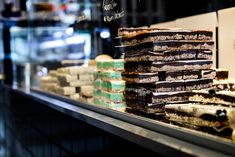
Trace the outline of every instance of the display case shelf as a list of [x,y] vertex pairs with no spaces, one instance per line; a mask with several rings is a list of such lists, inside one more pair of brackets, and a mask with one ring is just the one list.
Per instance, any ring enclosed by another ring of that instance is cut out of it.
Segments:
[[21,96],[41,103],[60,112],[71,116],[84,122],[94,126],[139,145],[157,153],[167,156],[177,155],[184,156],[194,156],[195,154],[198,156],[235,156],[235,145],[231,141],[203,133],[180,127],[169,124],[155,120],[153,120],[128,113],[124,113],[109,109],[80,102],[74,101],[65,97],[60,96],[52,93],[47,93],[33,88],[30,92],[26,92],[20,89],[13,89],[6,86],[5,88],[14,92]]

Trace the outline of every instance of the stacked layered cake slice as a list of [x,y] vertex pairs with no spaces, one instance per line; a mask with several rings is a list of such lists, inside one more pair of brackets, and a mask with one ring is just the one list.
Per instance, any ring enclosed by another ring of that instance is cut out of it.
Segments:
[[230,78],[229,75],[229,71],[227,69],[223,69],[219,68],[220,69],[216,69],[216,76],[214,80],[213,85],[216,90],[221,90],[234,91],[235,93],[235,79]]
[[170,105],[166,107],[166,113],[170,120],[175,123],[199,130],[201,130],[212,134],[217,135],[235,140],[235,99],[234,84],[234,80],[229,78],[229,74],[228,70],[224,69],[215,69],[215,78],[213,84],[213,88],[209,90],[193,90],[189,98],[191,102],[190,104],[185,104],[183,107],[182,104],[174,105]]
[[169,119],[172,123],[173,122],[178,125],[189,128],[198,130],[209,133],[215,135],[221,136],[232,140],[235,141],[235,112],[234,108],[228,107],[222,105],[193,103],[181,104],[180,102],[179,104],[169,105],[166,106],[166,115]]
[[[70,66],[72,67],[61,68],[56,71],[58,71],[58,75],[57,76],[60,84],[59,84],[61,88],[67,87],[73,89],[71,88],[75,89],[75,94],[70,95],[70,98],[76,100],[78,100],[86,102],[91,103],[93,99],[92,100],[93,87],[94,75],[96,68],[93,66],[84,67],[78,66]],[[66,78],[67,76],[67,80]]]
[[126,105],[124,99],[123,90],[124,92],[125,86],[125,81],[122,80],[122,72],[124,69],[124,61],[120,59],[121,60],[107,60],[97,61],[97,69],[98,73],[97,74],[97,78],[94,83],[94,104],[99,105],[110,108],[115,110],[124,111],[125,111]]
[[123,77],[126,82],[125,96],[127,105],[132,108],[149,114],[158,114],[165,113],[165,105],[173,103],[186,102],[188,99],[192,90],[195,90],[207,88],[211,88],[213,83],[214,73],[211,69],[212,65],[212,50],[214,46],[214,42],[212,40],[212,31],[198,30],[166,29],[149,29],[121,28],[119,31],[119,37],[122,42],[122,45],[117,47],[120,51],[124,53],[125,65],[125,72],[123,73]]
[[[41,85],[42,89],[48,91],[56,93],[60,95],[66,96],[72,98],[70,99],[78,100],[91,103],[92,101],[93,87],[94,77],[94,73],[96,69],[96,68],[92,66],[88,67],[74,66],[70,66],[72,67],[66,67],[60,68],[56,70],[50,71],[49,72],[48,76],[45,76],[41,78]],[[50,83],[46,83],[44,82],[49,82]]]
[[47,74],[49,75],[43,76],[40,78],[40,89],[44,91],[52,92],[56,92],[56,88],[58,85],[58,81],[56,77],[57,72],[55,71],[57,70],[52,70]]

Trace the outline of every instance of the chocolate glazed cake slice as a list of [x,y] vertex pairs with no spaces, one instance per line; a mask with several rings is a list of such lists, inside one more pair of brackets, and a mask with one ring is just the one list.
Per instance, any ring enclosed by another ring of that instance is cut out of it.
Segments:
[[126,86],[126,90],[139,89],[140,89],[139,92],[144,92],[144,90],[148,90],[152,92],[165,92],[180,91],[184,91],[184,84],[185,86],[184,80],[179,80],[175,81],[161,81],[153,83],[144,83],[140,84],[136,83],[127,83]]
[[176,51],[167,51],[151,52],[153,51],[144,52],[128,53],[130,52],[125,53],[124,58],[125,61],[129,62],[148,61],[160,61],[165,62],[169,61],[186,60],[193,60],[197,59],[204,60],[211,60],[212,56],[212,51],[208,50],[178,50]]
[[148,52],[142,53],[144,52],[138,53],[126,53],[124,57],[124,60],[128,62],[143,61],[161,61],[165,62],[169,61],[184,60],[189,60],[196,59],[197,57],[197,50],[182,50],[178,51],[171,51],[153,52]]
[[198,59],[202,59],[211,60],[212,58],[213,53],[212,50],[199,50],[198,49],[196,58]]
[[212,50],[214,47],[214,42],[212,41],[195,41],[197,40],[191,41],[182,40],[176,41],[171,40],[173,41],[167,40],[169,41],[166,41],[154,42],[154,51],[158,51],[171,50],[186,50],[190,49],[203,50]]
[[210,79],[214,79],[215,75],[215,70],[185,70],[181,71],[165,71],[153,73],[136,73],[126,72],[122,73],[123,79],[128,83],[154,83],[158,81],[173,81],[182,80],[197,79],[206,78]]
[[151,90],[145,89],[135,89],[127,88],[125,91],[125,96],[126,100],[139,100],[147,103],[160,104],[164,103],[179,102],[188,101],[188,100],[190,93],[185,91],[171,92],[161,92],[159,93],[155,92],[151,92]]
[[187,60],[185,61],[181,61],[163,62],[126,62],[125,66],[125,70],[128,72],[153,72],[170,71],[174,71],[191,70],[210,69],[212,65],[212,61],[210,60]]
[[204,78],[200,79],[195,79],[189,80],[185,80],[185,90],[190,91],[194,90],[207,89],[212,87],[213,83],[213,79],[207,78]]
[[164,111],[165,104],[157,104],[147,103],[142,101],[136,100],[126,100],[127,106],[128,106],[136,110],[149,114],[165,114],[165,109]]
[[172,71],[189,70],[195,70],[206,69],[210,69],[212,65],[212,61],[208,60],[186,60],[184,61],[165,62],[153,62],[151,69],[153,71]]
[[123,80],[124,80],[128,83],[154,83],[158,81],[159,80],[158,73],[129,73],[126,72],[122,73]]
[[166,105],[165,107],[166,117],[171,121],[180,125],[198,130],[205,131],[209,133],[215,134],[231,138],[234,140],[235,135],[233,130],[235,129],[235,109],[233,108],[225,107],[221,106],[205,105],[196,104],[192,103],[187,103],[189,104],[178,104]]
[[169,40],[165,41],[149,42],[146,42],[138,44],[129,45],[115,46],[123,53],[133,53],[138,52],[136,53],[152,51],[156,52],[161,51],[167,51],[186,50],[212,50],[214,47],[214,42],[212,41],[206,41],[190,40],[192,41],[186,40]]
[[199,31],[187,30],[183,30],[177,29],[179,30],[163,30],[145,31],[141,32],[143,33],[138,33],[134,36],[126,36],[121,38],[121,40],[124,45],[128,45],[136,43],[149,42],[161,41],[170,40],[212,40],[212,31],[203,30]]
[[183,80],[183,71],[161,71],[163,72],[158,72],[159,76],[159,80],[162,81],[172,81]]
[[119,28],[118,31],[118,36],[125,37],[130,37],[128,38],[132,37],[137,36],[137,35],[149,32],[152,32],[160,30],[169,30],[169,29],[153,28],[128,28],[122,27],[124,28]]
[[215,77],[215,70],[211,69],[207,70],[186,70],[182,71],[183,75],[183,79],[185,80],[194,79],[202,79],[200,78],[214,79]]
[[216,71],[214,69],[210,69],[208,70],[201,70],[201,76],[200,74],[201,78],[209,78],[214,79],[216,76]]
[[184,91],[188,91],[204,89],[209,89],[212,87],[213,79],[205,78],[201,79],[185,80],[166,81],[162,81],[154,83],[144,83],[140,84],[136,83],[127,83],[126,86],[126,94],[128,94],[128,92],[133,92],[141,93],[141,95],[144,93],[156,92],[158,93],[163,92],[167,92]]
[[188,100],[190,93],[188,92],[181,91],[179,92],[171,92],[157,93],[153,93],[152,96],[152,102],[156,104],[167,103],[183,102],[188,101]]
[[217,104],[229,106],[234,106],[235,108],[235,92],[226,91],[222,91],[208,90],[210,91],[202,90],[194,90],[193,92],[192,90],[192,94],[189,98],[190,101],[197,102],[215,104]]

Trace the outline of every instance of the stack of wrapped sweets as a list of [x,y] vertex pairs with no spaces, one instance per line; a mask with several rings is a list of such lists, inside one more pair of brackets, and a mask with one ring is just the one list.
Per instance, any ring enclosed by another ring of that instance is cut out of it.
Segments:
[[[93,100],[92,98],[93,94],[93,90],[94,74],[96,70],[97,69],[93,66],[84,67],[78,66],[72,66],[70,67],[66,67],[60,68],[54,71],[49,71],[49,72],[48,76],[45,76],[41,78],[41,89],[52,92],[57,93],[57,94],[69,97],[74,100],[87,102],[92,104]],[[53,79],[53,84],[47,85],[49,84],[45,84],[46,81],[51,81],[51,83]],[[46,85],[47,88],[43,87]]]
[[53,70],[49,71],[48,75],[44,76],[43,75],[40,79],[40,88],[44,91],[52,92],[56,92],[56,88],[58,83],[57,77],[56,76],[57,72],[56,70]]
[[213,81],[213,70],[211,70],[212,64],[212,50],[214,47],[214,43],[212,40],[212,32],[205,30],[194,30],[172,29],[144,28],[120,28],[118,32],[119,38],[122,42],[122,46],[117,46],[118,49],[125,54],[125,72],[123,73],[123,77],[126,82],[125,96],[127,105],[128,106],[136,110],[149,114],[160,115],[165,114],[165,105],[168,104],[188,101],[191,91],[197,89],[211,88]]
[[123,92],[125,88],[125,81],[122,80],[122,72],[124,69],[124,61],[121,59],[114,59],[110,60],[103,60],[97,61],[97,78],[94,83],[94,91],[93,95],[94,99],[94,104],[110,108],[116,110],[121,111],[125,111],[126,107],[126,104],[125,104]]
[[66,93],[60,93],[59,91],[65,91],[66,88],[70,90],[71,93],[67,93],[71,99],[78,100],[90,103],[92,103],[92,95],[93,89],[94,75],[96,68],[92,66],[85,67],[77,66],[72,66],[70,67],[60,68],[56,71],[58,71],[57,79],[58,78],[59,83],[58,94],[66,95]]

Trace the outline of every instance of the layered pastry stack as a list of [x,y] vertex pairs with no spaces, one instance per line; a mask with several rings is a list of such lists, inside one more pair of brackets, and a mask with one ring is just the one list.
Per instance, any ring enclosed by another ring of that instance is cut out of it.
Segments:
[[209,90],[193,90],[191,96],[190,94],[189,100],[192,102],[197,102],[205,104],[210,104],[221,105],[231,107],[235,107],[235,82],[234,80],[229,78],[229,74],[228,70],[224,69],[216,69],[215,72],[215,78],[213,84],[213,88]]
[[48,75],[44,76],[40,78],[40,88],[44,91],[54,92],[55,94],[56,90],[56,88],[58,85],[57,86],[58,82],[58,79],[57,81],[56,74],[57,72],[54,70],[50,70],[52,71],[49,71]]
[[233,79],[229,78],[229,71],[226,69],[216,69],[216,76],[214,80],[213,85],[216,90],[220,90],[235,91],[235,79]]
[[165,106],[166,117],[173,123],[186,127],[198,130],[209,133],[215,135],[221,136],[235,141],[235,92],[233,92],[234,88],[234,84],[232,79],[229,79],[228,70],[222,69],[215,69],[213,73],[211,74],[215,76],[215,79],[213,81],[213,86],[211,89],[193,90],[189,97],[190,103],[181,103],[169,105]]
[[144,29],[126,28],[121,28],[118,33],[123,45],[117,47],[125,54],[125,72],[123,73],[123,77],[126,82],[125,96],[127,105],[132,108],[149,114],[165,114],[165,104],[183,102],[187,101],[191,90],[208,88],[212,87],[213,79],[213,70],[211,70],[212,62],[212,50],[214,46],[214,42],[212,41],[212,32],[204,30],[196,30],[194,31],[178,29],[166,29],[148,28]]
[[94,79],[94,75],[96,68],[92,66],[85,67],[77,66],[73,66],[71,67],[60,68],[56,71],[58,71],[58,75],[57,75],[59,82],[59,87],[63,89],[68,88],[75,90],[75,94],[70,95],[70,98],[75,100],[79,100],[90,103],[92,102],[93,85]]
[[[126,89],[125,93],[127,105],[138,110],[149,113],[155,113],[163,112],[172,123],[182,126],[229,138],[235,141],[235,93],[228,90],[232,90],[231,83],[228,83],[228,74],[226,71],[219,69],[214,70],[210,69],[212,64],[211,60],[213,47],[212,32],[208,31],[193,31],[179,30],[139,29],[134,29],[124,28],[119,30],[119,35],[124,45],[118,47],[125,53],[125,72],[123,75],[126,82]],[[213,77],[216,78],[213,85]],[[227,82],[223,84],[220,82]]]
[[114,60],[107,60],[97,61],[97,69],[98,73],[97,74],[97,78],[94,83],[94,104],[99,105],[110,108],[115,110],[124,111],[126,107],[124,99],[123,92],[125,88],[125,81],[122,80],[122,72],[124,69],[124,61],[120,59],[121,60],[117,60],[113,59]]
[[173,122],[181,126],[186,127],[193,129],[199,130],[205,132],[215,135],[221,136],[232,140],[235,141],[235,109],[233,108],[220,105],[205,104],[203,105],[199,103],[192,103],[182,104],[178,103],[180,104],[168,105],[166,107],[166,115],[172,123]]
[[217,91],[213,89],[209,90],[197,90],[193,91],[191,96],[189,97],[190,103],[186,103],[184,104],[180,103],[176,104],[168,105],[165,108],[166,116],[169,120],[175,124],[209,133],[215,135],[221,136],[235,141],[235,92],[220,90],[222,91]]
[[72,66],[70,67],[66,67],[60,68],[54,71],[50,71],[48,75],[41,78],[41,89],[48,91],[57,93],[57,94],[69,97],[72,99],[91,103],[92,101],[93,87],[94,77],[94,73],[96,69],[96,68],[92,66],[88,67]]

